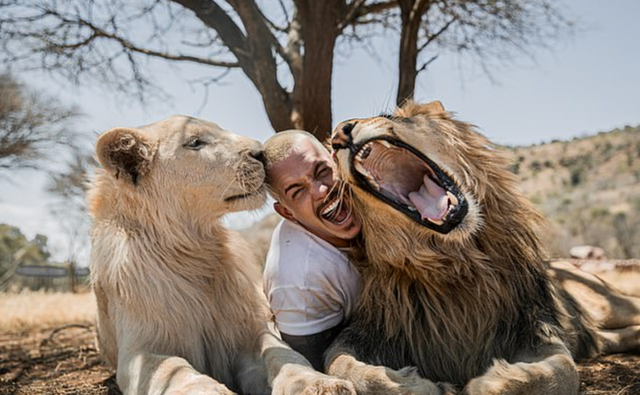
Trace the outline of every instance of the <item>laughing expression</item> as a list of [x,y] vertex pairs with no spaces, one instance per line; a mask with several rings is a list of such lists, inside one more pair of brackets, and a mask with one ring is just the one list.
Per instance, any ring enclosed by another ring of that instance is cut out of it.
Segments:
[[269,172],[272,188],[279,192],[279,202],[275,204],[276,211],[286,218],[298,223],[319,237],[338,247],[343,247],[349,245],[349,240],[353,239],[360,231],[360,224],[352,214],[351,207],[347,196],[340,197],[338,185],[338,177],[335,164],[327,151],[307,140],[301,139],[288,157],[275,164]]

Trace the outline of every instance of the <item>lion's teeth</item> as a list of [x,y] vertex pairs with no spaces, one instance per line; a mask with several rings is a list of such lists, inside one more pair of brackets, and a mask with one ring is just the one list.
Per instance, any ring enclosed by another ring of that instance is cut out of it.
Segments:
[[387,148],[391,148],[391,144],[388,141],[384,140],[379,140],[379,143],[386,147]]
[[377,190],[379,191],[380,187],[378,183],[376,182],[374,178],[368,171],[361,163],[361,162],[356,161],[354,167],[355,165],[355,170],[362,175],[368,180],[369,184]]
[[371,186],[373,186],[378,192],[380,189],[380,188],[379,184],[375,181],[373,177],[368,174],[367,173],[367,178]]
[[453,206],[457,206],[459,202],[458,200],[451,192],[447,191],[446,193],[449,198],[451,203]]
[[413,212],[417,211],[417,210],[416,208],[412,206],[408,206],[408,209]]
[[443,221],[430,218],[427,218],[427,220],[437,225],[442,225],[444,222]]

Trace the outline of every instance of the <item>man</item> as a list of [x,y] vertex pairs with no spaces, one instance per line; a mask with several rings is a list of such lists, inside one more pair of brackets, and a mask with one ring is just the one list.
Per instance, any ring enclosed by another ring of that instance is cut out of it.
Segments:
[[314,136],[304,131],[288,131],[278,133],[267,140],[264,145],[265,166],[271,193],[275,201],[273,209],[285,219],[274,230],[264,273],[264,287],[278,328],[284,341],[307,358],[317,370],[323,370],[323,353],[339,332],[355,306],[355,302],[359,289],[359,274],[348,262],[345,252],[351,241],[360,233],[361,225],[352,214],[348,200],[340,196],[337,186],[338,175],[335,163],[328,152]]

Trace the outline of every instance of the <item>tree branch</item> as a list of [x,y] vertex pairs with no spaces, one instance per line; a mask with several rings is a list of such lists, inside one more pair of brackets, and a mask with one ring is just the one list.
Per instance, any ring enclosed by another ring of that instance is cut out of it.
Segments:
[[[235,68],[240,66],[237,62],[232,62],[203,58],[190,55],[174,54],[139,47],[124,38],[112,33],[107,32],[88,21],[80,17],[77,23],[90,29],[93,31],[93,35],[85,40],[75,44],[57,44],[56,47],[66,49],[74,49],[80,46],[85,45],[97,38],[107,38],[119,43],[123,47],[133,52],[174,61],[184,61],[226,68]],[[65,21],[69,23],[73,23],[73,21]]]
[[379,2],[367,5],[365,0],[354,0],[349,6],[342,21],[338,25],[338,32],[341,32],[348,26],[356,24],[366,24],[373,22],[370,20],[362,21],[361,18],[374,14],[378,14],[396,8],[398,4],[395,0]]

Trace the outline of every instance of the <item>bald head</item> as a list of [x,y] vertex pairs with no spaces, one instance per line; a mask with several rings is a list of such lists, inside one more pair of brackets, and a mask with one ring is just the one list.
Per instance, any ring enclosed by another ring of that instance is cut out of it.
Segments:
[[321,142],[308,132],[300,130],[288,130],[277,133],[266,140],[263,146],[264,150],[264,163],[270,192],[274,199],[279,201],[280,193],[273,185],[272,181],[274,177],[273,170],[276,165],[294,154],[302,152],[312,146],[319,150],[326,151],[326,149]]
[[301,130],[287,130],[285,131],[279,132],[267,139],[264,144],[265,167],[269,170],[274,165],[282,160],[287,158],[293,151],[300,149],[303,142],[309,142],[319,148],[325,149],[321,142],[316,139],[311,133]]

